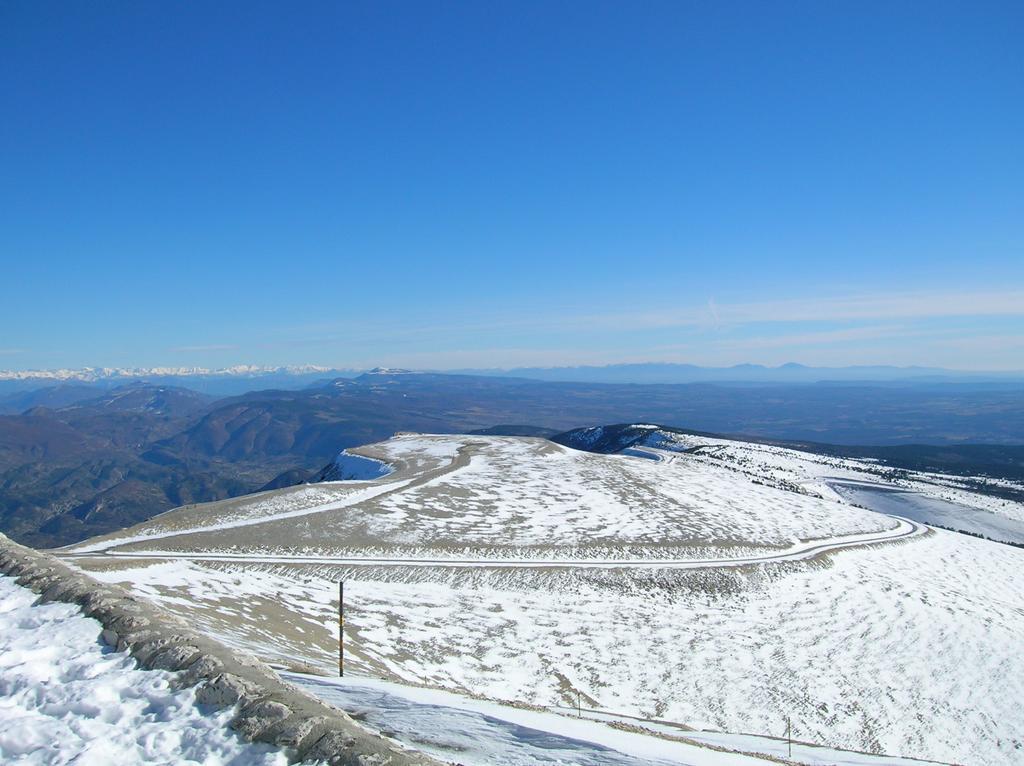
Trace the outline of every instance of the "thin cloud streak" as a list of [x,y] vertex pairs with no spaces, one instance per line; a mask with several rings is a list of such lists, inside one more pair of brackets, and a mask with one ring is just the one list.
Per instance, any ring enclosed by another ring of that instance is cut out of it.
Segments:
[[210,345],[181,346],[171,349],[172,352],[179,353],[199,353],[228,351],[240,349],[238,345],[225,344],[214,344]]
[[285,334],[304,336],[279,340],[282,346],[317,345],[343,341],[361,343],[436,337],[454,337],[488,333],[542,331],[632,331],[681,328],[698,330],[721,329],[728,326],[770,323],[874,321],[979,317],[1024,317],[1024,290],[994,291],[877,294],[723,304],[711,298],[705,305],[643,312],[555,314],[524,313],[481,321],[421,322],[412,327],[380,321],[361,320],[319,323],[281,329]]
[[902,325],[897,326],[872,326],[773,336],[764,336],[718,341],[718,346],[748,348],[795,348],[826,344],[857,342],[870,340],[932,336],[932,332],[913,331]]
[[589,325],[600,322],[622,328],[645,329],[696,326],[706,324],[708,316],[715,325],[796,322],[879,321],[898,319],[933,319],[967,317],[1024,316],[1024,290],[941,293],[914,293],[842,296],[828,298],[800,299],[727,304],[717,302],[701,309],[693,308],[678,310],[591,316],[581,318],[580,322]]
[[[1023,366],[1007,358],[1021,347],[1012,333],[1024,315],[1024,290],[979,290],[861,294],[795,299],[723,303],[717,298],[677,308],[596,314],[563,307],[556,313],[541,313],[526,306],[515,314],[502,308],[470,316],[464,309],[447,316],[424,316],[414,323],[382,313],[376,317],[284,327],[250,344],[180,345],[174,352],[196,354],[227,351],[260,351],[259,357],[300,354],[348,367],[387,365],[427,368],[551,366],[659,361],[717,365],[753,362],[773,364],[792,360],[815,364],[847,354],[851,363],[907,363],[987,369]],[[975,327],[950,330],[948,320],[958,318]],[[985,344],[971,344],[975,335],[990,338]],[[955,342],[959,355],[949,354]]]

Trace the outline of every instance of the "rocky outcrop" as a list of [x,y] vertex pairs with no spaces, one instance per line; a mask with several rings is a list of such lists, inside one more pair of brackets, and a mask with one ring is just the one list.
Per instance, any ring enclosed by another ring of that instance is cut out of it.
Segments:
[[239,653],[191,629],[184,621],[115,586],[103,584],[75,570],[51,556],[17,544],[0,533],[0,574],[17,578],[17,583],[39,594],[39,604],[55,601],[77,604],[86,616],[94,618],[102,625],[102,640],[119,651],[129,651],[142,668],[179,672],[178,684],[195,687],[198,702],[217,708],[235,708],[231,725],[246,740],[271,744],[285,749],[292,761],[318,761],[347,766],[441,766],[439,761],[407,750],[359,725],[345,714],[280,679],[272,669],[252,657]]

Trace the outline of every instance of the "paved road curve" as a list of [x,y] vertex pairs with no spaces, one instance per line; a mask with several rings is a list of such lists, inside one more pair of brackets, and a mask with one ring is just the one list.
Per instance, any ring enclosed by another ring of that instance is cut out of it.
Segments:
[[782,551],[760,555],[730,558],[684,559],[546,559],[454,558],[320,557],[279,555],[188,553],[169,551],[123,552],[112,549],[80,554],[65,554],[65,558],[113,557],[131,559],[179,559],[201,561],[227,561],[261,563],[360,566],[403,566],[521,568],[560,568],[564,569],[587,568],[618,569],[652,568],[657,569],[697,569],[747,566],[773,562],[806,560],[822,554],[858,547],[907,539],[927,533],[929,528],[915,521],[893,516],[898,523],[893,529],[878,533],[868,533],[799,543]]

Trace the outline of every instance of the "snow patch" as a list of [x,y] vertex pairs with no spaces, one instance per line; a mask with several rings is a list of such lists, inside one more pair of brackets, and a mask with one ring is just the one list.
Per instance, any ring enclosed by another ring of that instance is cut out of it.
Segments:
[[129,653],[112,651],[98,640],[101,624],[80,614],[74,605],[55,603],[33,606],[37,595],[6,577],[0,577],[0,761],[5,763],[90,766],[198,763],[207,766],[285,766],[289,760],[279,748],[245,743],[227,726],[235,711],[228,709],[215,712],[199,708],[193,687],[177,690],[172,686],[176,673],[140,670]]
[[393,467],[382,461],[350,453],[346,449],[336,457],[325,481],[370,481],[381,478],[394,472]]

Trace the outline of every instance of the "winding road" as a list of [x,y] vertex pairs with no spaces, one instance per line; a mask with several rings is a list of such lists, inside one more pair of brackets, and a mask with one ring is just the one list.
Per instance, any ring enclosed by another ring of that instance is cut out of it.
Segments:
[[548,559],[361,557],[322,557],[277,555],[206,553],[188,553],[172,551],[123,552],[112,549],[82,553],[66,553],[62,558],[107,558],[245,562],[250,563],[362,566],[527,568],[575,569],[580,568],[619,569],[700,569],[749,566],[767,563],[806,560],[824,554],[857,547],[894,542],[926,534],[929,527],[909,519],[894,517],[898,524],[889,530],[798,543],[782,551],[753,556],[697,559]]

